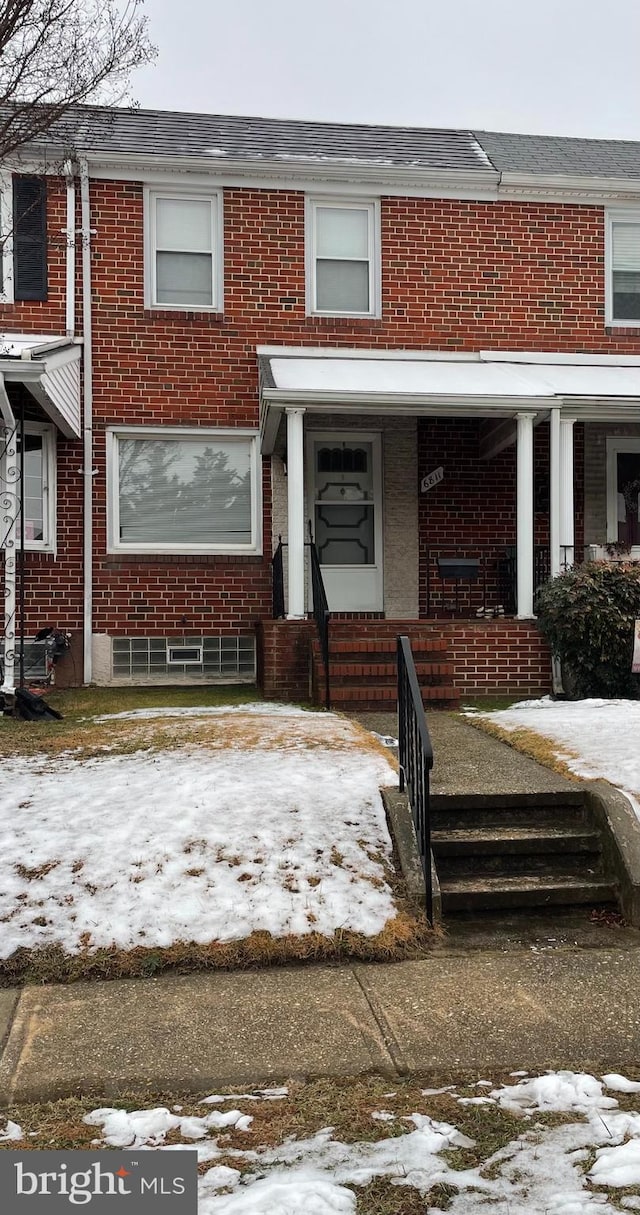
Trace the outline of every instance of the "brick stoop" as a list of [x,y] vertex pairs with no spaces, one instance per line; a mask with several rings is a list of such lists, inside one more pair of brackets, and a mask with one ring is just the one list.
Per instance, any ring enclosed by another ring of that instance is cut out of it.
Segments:
[[[330,621],[330,682],[332,707],[339,710],[376,711],[395,710],[397,701],[396,637],[406,634],[410,639],[422,695],[427,707],[449,709],[458,707],[460,692],[453,682],[454,665],[450,657],[448,642],[434,626],[417,621],[362,620]],[[321,704],[324,699],[324,673],[318,639],[313,637],[312,653],[314,699]]]

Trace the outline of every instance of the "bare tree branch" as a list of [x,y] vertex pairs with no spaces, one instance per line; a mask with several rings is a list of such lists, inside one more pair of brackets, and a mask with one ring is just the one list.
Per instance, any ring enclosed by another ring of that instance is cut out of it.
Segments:
[[131,72],[154,59],[156,52],[148,37],[147,18],[141,13],[143,0],[0,0],[0,159],[47,133],[74,105],[89,102],[112,105],[130,101],[129,84]]

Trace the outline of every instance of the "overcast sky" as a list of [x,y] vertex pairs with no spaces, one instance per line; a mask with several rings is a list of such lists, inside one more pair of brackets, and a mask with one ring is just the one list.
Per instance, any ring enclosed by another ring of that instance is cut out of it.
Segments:
[[155,65],[138,73],[133,80],[133,94],[143,107],[221,113],[358,122],[463,127],[599,137],[640,139],[640,0],[223,0],[145,0],[151,34],[160,51]]

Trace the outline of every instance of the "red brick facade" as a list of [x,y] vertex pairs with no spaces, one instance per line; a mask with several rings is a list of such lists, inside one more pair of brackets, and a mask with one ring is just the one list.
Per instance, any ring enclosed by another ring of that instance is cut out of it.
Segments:
[[[224,314],[150,310],[145,307],[143,183],[97,180],[91,181],[95,447],[94,632],[126,636],[251,633],[262,621],[261,667],[265,685],[298,698],[302,677],[293,655],[286,678],[272,660],[279,634],[270,614],[271,479],[268,459],[263,465],[263,557],[144,557],[106,554],[105,429],[115,423],[258,428],[257,345],[268,344],[444,350],[532,350],[640,354],[640,330],[606,330],[604,318],[604,208],[592,205],[388,197],[381,199],[382,318],[369,320],[307,317],[305,310],[304,192],[286,189],[224,188]],[[426,613],[427,550],[442,543],[515,543],[515,447],[486,462],[478,458],[478,422],[424,418],[419,425],[419,475],[442,463],[448,469],[445,481],[420,499],[420,612]],[[27,632],[48,623],[78,632],[82,625],[82,444],[58,438],[57,554],[27,556]],[[521,690],[520,661],[526,652],[532,677],[522,680],[522,691],[543,688],[544,649],[530,625],[496,623],[489,635],[497,644],[479,640],[475,625],[451,625],[463,689]],[[0,307],[5,331],[65,333],[64,182],[52,177],[49,184],[49,301]],[[536,434],[536,463],[541,482],[547,473],[548,429],[541,425]],[[581,427],[576,427],[577,544],[581,543]],[[548,539],[548,516],[542,493],[535,528],[540,544]],[[77,259],[77,318],[80,331],[81,285],[79,255]]]

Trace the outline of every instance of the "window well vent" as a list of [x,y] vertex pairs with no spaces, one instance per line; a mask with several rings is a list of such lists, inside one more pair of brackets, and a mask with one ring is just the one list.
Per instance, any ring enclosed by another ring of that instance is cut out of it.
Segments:
[[201,665],[203,660],[203,647],[200,645],[189,646],[185,645],[174,645],[168,644],[167,649],[167,661],[168,665],[180,664],[189,665]]

